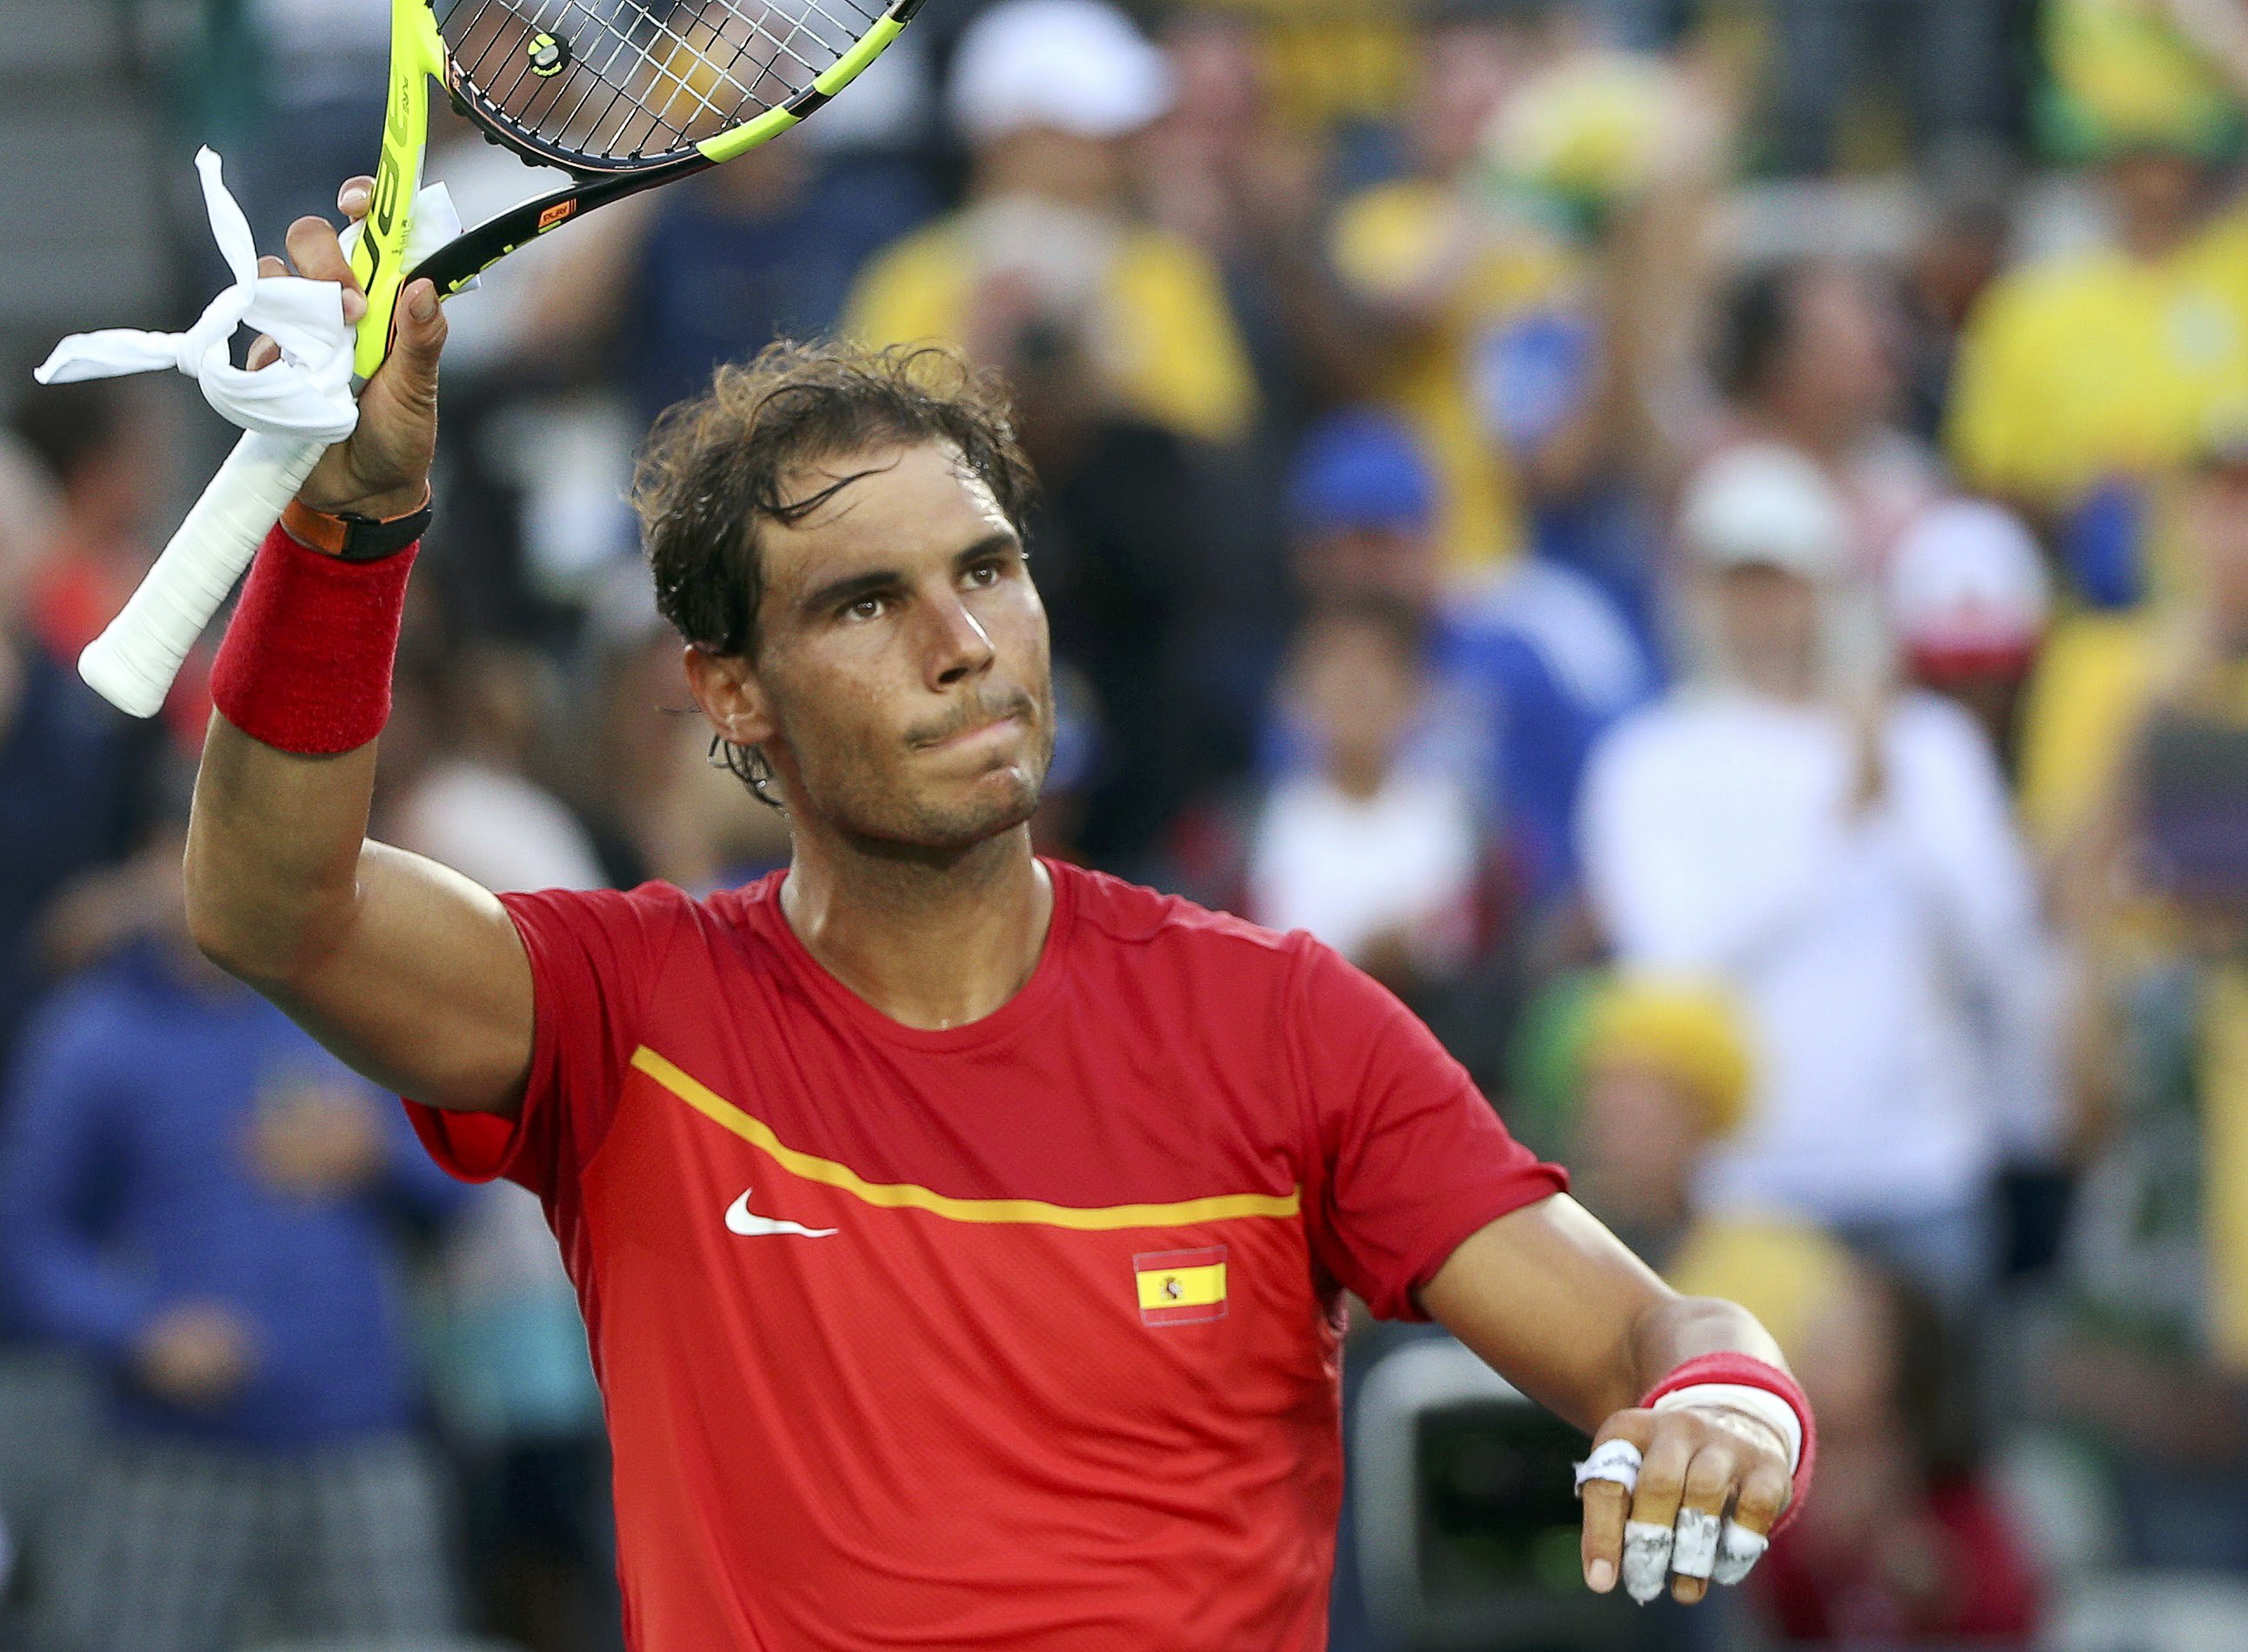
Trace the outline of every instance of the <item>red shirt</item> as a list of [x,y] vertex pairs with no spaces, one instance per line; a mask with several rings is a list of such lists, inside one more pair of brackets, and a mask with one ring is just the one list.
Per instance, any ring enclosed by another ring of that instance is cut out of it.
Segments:
[[627,1642],[641,1652],[794,1652],[812,1649],[1317,1649],[1322,1645],[1340,1490],[1338,1286],[1348,1285],[1385,1316],[1418,1317],[1412,1293],[1480,1226],[1565,1185],[1511,1139],[1464,1073],[1394,997],[1305,935],[1281,936],[1102,876],[1053,863],[1052,927],[1030,982],[992,1016],[942,1032],[905,1028],[853,996],[812,960],[781,915],[778,876],[696,902],[674,888],[504,896],[531,954],[538,1003],[533,1070],[519,1120],[414,1111],[429,1150],[456,1176],[512,1177],[542,1196],[582,1304],[611,1433]]

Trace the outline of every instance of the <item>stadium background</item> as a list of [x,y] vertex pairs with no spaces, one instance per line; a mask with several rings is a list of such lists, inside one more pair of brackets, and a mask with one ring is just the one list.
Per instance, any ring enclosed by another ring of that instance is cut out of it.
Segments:
[[[1337,1647],[2032,1646],[2168,1649],[2248,1646],[2248,209],[2233,199],[2248,84],[2248,9],[2235,0],[1243,1],[1103,10],[1090,0],[933,0],[901,48],[802,136],[541,244],[455,305],[436,500],[385,747],[375,830],[498,888],[732,881],[784,853],[781,824],[709,767],[621,503],[637,435],[710,367],[785,332],[948,339],[1010,374],[1045,489],[1032,550],[1054,622],[1066,720],[1040,840],[1056,852],[1330,939],[1425,1013],[1522,1136],[1573,1165],[1582,1196],[1682,1285],[1749,1302],[1785,1344],[1825,1419],[1820,1498],[1747,1589],[1696,1614],[1579,1597],[1559,1436],[1416,1330],[1359,1323],[1350,1357],[1354,1475],[1333,1630]],[[182,381],[32,390],[28,367],[73,327],[184,324],[218,282],[188,159],[214,142],[265,244],[372,156],[386,13],[379,0],[0,0],[0,1647],[40,1645],[88,1573],[72,1511],[107,1451],[154,1436],[286,1456],[377,1426],[442,1463],[449,1610],[464,1631],[542,1652],[613,1646],[598,1413],[566,1286],[528,1197],[435,1186],[382,1101],[300,1063],[180,956],[176,833],[206,699],[194,669],[158,725],[127,725],[64,669],[137,579],[226,435]],[[154,1353],[153,1244],[209,1248],[213,1300],[263,1258],[241,1360]],[[168,1237],[121,1213],[168,1129],[234,1155]],[[478,216],[536,182],[441,117],[432,165]],[[324,1392],[391,1383],[352,1418],[240,1404],[279,1348]],[[280,1582],[248,1587],[230,1648],[292,1632]],[[354,1322],[341,1279],[405,1308]],[[1815,657],[1791,659],[1787,614],[1809,614]]]

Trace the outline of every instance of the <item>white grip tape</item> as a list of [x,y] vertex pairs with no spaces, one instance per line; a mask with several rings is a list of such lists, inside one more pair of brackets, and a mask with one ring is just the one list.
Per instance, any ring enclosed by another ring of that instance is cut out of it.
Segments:
[[328,446],[325,442],[250,433],[242,437],[124,608],[79,658],[79,675],[105,699],[132,716],[147,718],[161,709],[186,655],[224,603],[260,545]]
[[1720,1585],[1734,1585],[1743,1580],[1766,1551],[1770,1539],[1728,1518],[1724,1524],[1713,1573],[1714,1581]]
[[1740,1384],[1711,1383],[1686,1386],[1660,1397],[1652,1409],[1657,1413],[1697,1407],[1716,1407],[1740,1411],[1770,1425],[1786,1444],[1789,1472],[1792,1474],[1800,1465],[1804,1437],[1801,1420],[1789,1402],[1767,1389]]
[[1663,1594],[1669,1569],[1675,1539],[1673,1526],[1634,1519],[1626,1522],[1621,1573],[1625,1591],[1634,1601],[1644,1606]]
[[1595,1480],[1608,1481],[1621,1486],[1628,1498],[1635,1492],[1642,1465],[1642,1453],[1628,1440],[1615,1438],[1599,1445],[1587,1460],[1574,1466],[1574,1489],[1580,1498],[1587,1483]]
[[1712,1575],[1720,1549],[1721,1519],[1717,1513],[1683,1507],[1676,1517],[1671,1567],[1678,1576],[1706,1580]]

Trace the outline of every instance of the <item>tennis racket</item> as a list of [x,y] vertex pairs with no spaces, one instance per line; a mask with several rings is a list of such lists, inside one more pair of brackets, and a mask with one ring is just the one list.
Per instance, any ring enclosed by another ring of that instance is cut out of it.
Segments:
[[[505,254],[593,209],[736,158],[800,122],[841,90],[896,38],[922,0],[394,0],[389,84],[381,149],[367,215],[351,263],[369,305],[355,335],[354,372],[363,381],[386,356],[397,298],[409,282],[426,278],[449,297]],[[81,676],[119,709],[144,718],[161,708],[182,661],[326,445],[252,433],[243,437],[120,614],[79,657]],[[403,267],[410,209],[420,186],[431,81],[442,84],[456,108],[524,158],[568,172],[571,183],[469,230],[410,269]]]

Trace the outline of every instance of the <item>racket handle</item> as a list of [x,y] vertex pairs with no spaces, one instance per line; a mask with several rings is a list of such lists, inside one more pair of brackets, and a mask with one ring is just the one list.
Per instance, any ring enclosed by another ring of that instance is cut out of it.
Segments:
[[327,443],[252,433],[243,435],[125,607],[79,659],[79,675],[106,700],[132,716],[146,718],[161,709],[185,656],[219,610]]

